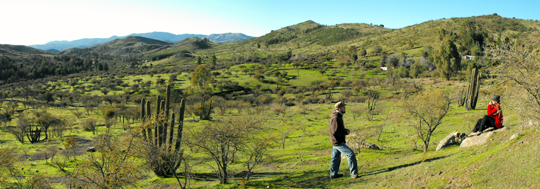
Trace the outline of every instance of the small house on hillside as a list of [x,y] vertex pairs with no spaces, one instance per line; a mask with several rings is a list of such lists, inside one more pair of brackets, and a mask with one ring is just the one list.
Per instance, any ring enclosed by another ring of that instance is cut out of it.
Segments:
[[387,71],[387,67],[380,67],[383,71]]
[[475,58],[475,56],[466,55],[462,57],[462,60],[474,60]]

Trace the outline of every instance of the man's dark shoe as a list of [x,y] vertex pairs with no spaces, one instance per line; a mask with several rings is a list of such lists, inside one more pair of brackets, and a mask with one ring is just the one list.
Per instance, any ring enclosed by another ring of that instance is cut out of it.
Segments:
[[331,179],[343,177],[343,174],[338,174],[334,175],[330,177]]
[[351,178],[355,179],[359,176],[357,174],[353,174],[352,173]]

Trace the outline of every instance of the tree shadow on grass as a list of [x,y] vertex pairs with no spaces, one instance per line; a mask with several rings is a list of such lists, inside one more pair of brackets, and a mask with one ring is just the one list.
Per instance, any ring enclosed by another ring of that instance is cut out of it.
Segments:
[[387,172],[390,172],[395,170],[412,166],[417,165],[424,162],[429,162],[445,158],[449,157],[450,156],[439,156],[441,157],[436,157],[424,160],[411,163],[407,164],[390,167],[372,171],[364,173],[361,175],[362,177],[367,176],[375,175]]
[[[246,187],[265,188],[269,186],[272,188],[290,188],[288,187],[297,188],[325,188],[325,187],[330,179],[327,171],[306,171],[302,173],[283,173],[277,172],[259,173],[255,173],[250,177],[250,181],[246,182]],[[254,180],[260,178],[267,178],[270,177],[274,177],[273,179],[262,181]]]
[[[219,180],[216,173],[190,173],[190,178],[194,180],[201,181],[215,181]],[[175,177],[170,176],[173,178]],[[181,176],[181,173],[180,174]]]

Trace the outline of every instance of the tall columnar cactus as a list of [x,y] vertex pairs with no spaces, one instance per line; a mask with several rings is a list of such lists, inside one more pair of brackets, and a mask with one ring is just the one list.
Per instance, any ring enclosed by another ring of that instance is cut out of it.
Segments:
[[459,93],[458,102],[458,106],[464,106],[465,104],[466,99],[467,99],[466,95],[466,91],[464,87]]
[[28,130],[29,130],[26,135],[27,135],[28,140],[33,144],[34,143],[36,143],[40,141],[40,139],[41,129],[36,126],[33,130],[31,125]]
[[[182,152],[180,152],[182,137],[185,106],[185,100],[181,99],[181,105],[179,111],[177,112],[179,116],[176,134],[176,140],[174,137],[175,131],[175,113],[170,114],[170,98],[170,91],[172,86],[168,84],[166,91],[166,96],[164,100],[159,95],[156,100],[156,111],[155,115],[150,114],[152,111],[150,105],[150,101],[143,98],[141,104],[141,122],[143,126],[143,130],[142,130],[144,139],[150,143],[155,151],[160,154],[158,160],[150,160],[153,170],[156,175],[161,176],[171,175],[180,165],[180,161],[177,156],[171,156],[171,154],[177,154]],[[171,117],[171,121],[169,123],[169,117]]]
[[479,93],[480,85],[480,79],[481,75],[478,70],[478,68],[474,68],[471,75],[470,82],[467,93],[466,98],[467,98],[465,103],[466,105],[466,109],[469,110],[474,110],[476,107],[477,102]]

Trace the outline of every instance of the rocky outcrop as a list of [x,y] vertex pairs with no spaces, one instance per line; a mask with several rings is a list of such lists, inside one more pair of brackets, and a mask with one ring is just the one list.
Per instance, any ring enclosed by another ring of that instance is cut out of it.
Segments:
[[469,137],[464,140],[463,141],[460,146],[461,147],[467,147],[481,145],[485,144],[493,133],[499,132],[506,131],[506,127],[503,127],[503,128],[495,130],[491,129],[487,129],[482,133],[476,136]]
[[494,132],[487,132],[480,134],[480,135],[467,138],[461,143],[460,147],[467,147],[479,145],[485,144],[489,138],[493,133]]
[[461,144],[463,140],[465,140],[467,136],[465,133],[460,133],[456,131],[454,131],[448,135],[443,139],[440,141],[436,149],[436,151],[442,150],[444,147],[455,144]]
[[93,147],[89,147],[85,150],[88,152],[96,152],[96,149]]
[[511,141],[515,139],[520,136],[520,135],[519,131],[518,133],[513,134],[509,139],[508,141]]
[[376,145],[368,142],[362,141],[352,141],[347,143],[352,150],[356,152],[360,149],[373,149],[380,150],[380,148]]

